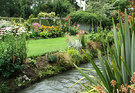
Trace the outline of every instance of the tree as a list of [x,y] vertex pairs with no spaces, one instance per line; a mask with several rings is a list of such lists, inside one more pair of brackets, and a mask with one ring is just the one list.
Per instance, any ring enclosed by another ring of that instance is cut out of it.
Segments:
[[31,14],[32,14],[32,10],[31,10],[29,5],[25,4],[26,5],[23,5],[21,9],[22,9],[22,16],[24,19],[28,19]]
[[32,11],[30,7],[32,4],[32,0],[0,0],[0,16],[15,17],[19,17],[28,18],[29,16],[32,12]]
[[73,11],[73,7],[69,1],[67,0],[61,0],[63,1],[59,0],[55,0],[54,2],[53,0],[53,12],[55,12],[57,16],[58,16],[62,17],[67,15],[68,14],[72,11]]
[[[104,26],[104,24],[102,24],[104,20],[104,18],[110,16],[107,14],[111,14],[108,12],[110,12],[112,8],[113,8],[111,3],[108,2],[108,0],[98,0],[100,1],[96,0],[89,0],[86,11],[92,13],[96,14],[96,16],[97,14],[100,21],[100,26]],[[111,21],[110,23],[107,24],[111,25]]]

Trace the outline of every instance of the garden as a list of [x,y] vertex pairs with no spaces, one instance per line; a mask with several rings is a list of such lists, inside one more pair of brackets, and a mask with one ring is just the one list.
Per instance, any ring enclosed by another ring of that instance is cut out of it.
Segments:
[[[46,80],[51,77],[58,76],[68,71],[71,71],[76,68],[83,77],[78,79],[70,86],[67,88],[71,88],[79,83],[81,86],[80,91],[73,91],[73,93],[135,93],[135,59],[134,55],[135,51],[134,46],[135,48],[135,8],[134,1],[126,0],[116,1],[118,0],[106,0],[102,1],[90,0],[87,1],[87,7],[85,11],[83,11],[77,1],[71,0],[62,0],[46,1],[42,0],[36,1],[23,0],[18,2],[14,0],[12,0],[7,3],[4,1],[0,1],[0,67],[0,93],[26,93],[24,92],[18,92],[38,82],[42,82],[42,80]],[[89,69],[78,67],[82,64],[86,64],[89,63],[92,65],[93,69]],[[83,29],[81,24],[85,24],[89,25],[89,30],[87,31]],[[97,75],[87,74],[86,75],[85,71],[93,71]],[[101,65],[97,65],[95,61],[93,61],[94,58],[98,58],[98,63]],[[83,79],[87,79],[88,81],[84,83],[80,83]],[[57,93],[54,89],[52,92]],[[17,8],[13,8],[14,5]],[[6,6],[1,5],[2,3]],[[61,91],[60,93],[65,93]]]

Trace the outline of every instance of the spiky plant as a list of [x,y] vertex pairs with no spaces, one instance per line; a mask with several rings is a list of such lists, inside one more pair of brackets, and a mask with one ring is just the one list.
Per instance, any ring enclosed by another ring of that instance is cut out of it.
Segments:
[[[117,32],[114,22],[114,19],[112,19],[113,21],[114,42],[115,44],[111,47],[109,46],[109,42],[108,44],[108,48],[109,56],[106,56],[106,58],[103,58],[100,51],[98,51],[98,56],[100,61],[101,67],[101,71],[98,67],[93,61],[88,54],[84,51],[84,52],[90,61],[97,73],[101,81],[100,83],[97,79],[90,77],[86,74],[78,67],[75,64],[75,66],[83,76],[87,79],[92,83],[97,86],[100,85],[107,93],[111,93],[115,91],[115,93],[117,89],[120,89],[120,85],[125,84],[123,85],[128,84],[129,86],[130,82],[130,78],[132,74],[133,76],[133,72],[135,72],[135,31],[135,26],[134,15],[132,15],[132,22],[128,22],[128,19],[126,9],[125,12],[125,21],[124,26],[123,26],[121,18],[119,12],[119,31]],[[117,82],[114,89],[113,85],[112,87],[111,85],[111,81],[114,80]],[[129,23],[130,23],[131,29],[130,31],[129,27]],[[87,91],[90,91],[88,88]],[[85,88],[87,88],[86,86]]]

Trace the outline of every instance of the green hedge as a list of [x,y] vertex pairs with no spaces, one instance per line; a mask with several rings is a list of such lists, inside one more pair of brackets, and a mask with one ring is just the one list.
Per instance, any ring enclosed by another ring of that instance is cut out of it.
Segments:
[[79,11],[75,12],[74,12],[70,14],[71,19],[72,17],[72,22],[75,22],[88,24],[92,24],[92,20],[93,20],[93,24],[97,25],[97,22],[99,25],[100,21],[100,16],[102,19],[102,21],[103,25],[107,25],[108,23],[109,22],[110,22],[109,18],[105,17],[106,16],[99,14],[101,15],[96,14],[83,11],[77,12]]

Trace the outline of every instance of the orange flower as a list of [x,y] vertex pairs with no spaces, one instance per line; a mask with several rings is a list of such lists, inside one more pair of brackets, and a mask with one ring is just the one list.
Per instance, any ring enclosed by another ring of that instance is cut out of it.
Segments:
[[114,80],[111,81],[111,86],[115,87],[114,86],[116,85],[116,81]]

